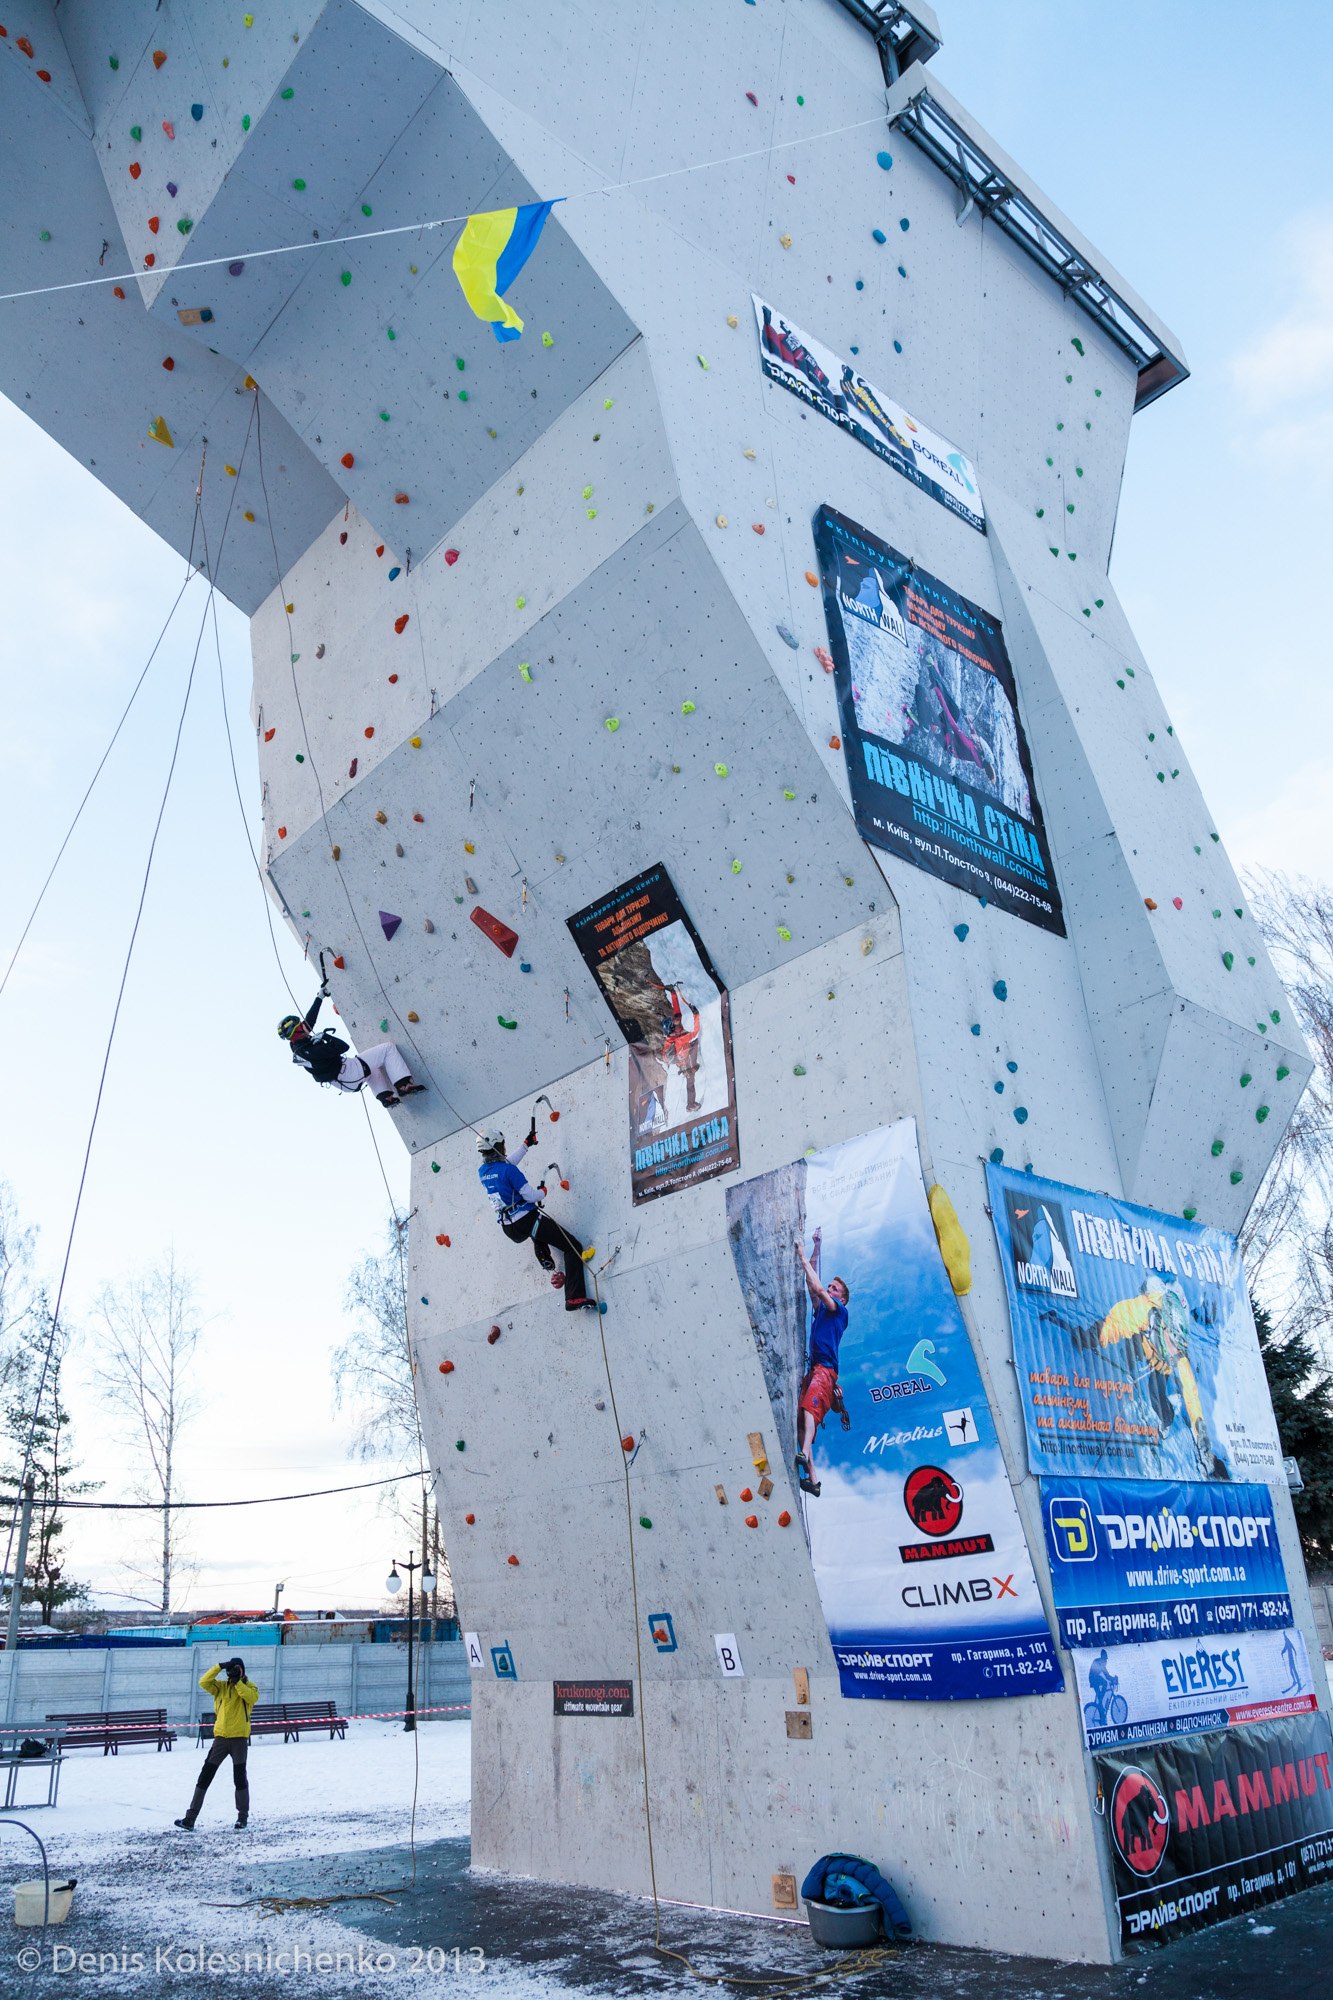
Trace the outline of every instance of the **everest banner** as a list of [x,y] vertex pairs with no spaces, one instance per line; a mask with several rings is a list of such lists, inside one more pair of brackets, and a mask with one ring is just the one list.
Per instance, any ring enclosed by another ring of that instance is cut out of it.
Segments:
[[1266,1485],[1050,1478],[1041,1480],[1042,1512],[1062,1644],[1075,1648],[1277,1629],[1292,1623],[1292,1611],[1270,1491]]
[[739,1157],[729,997],[664,867],[657,864],[566,920],[569,929],[628,1045],[629,1148],[633,1204],[638,1205],[737,1168]]
[[858,373],[853,366],[801,330],[756,295],[752,297],[760,343],[762,372],[850,435],[908,480],[984,534],[985,518],[975,466],[958,448],[918,422]]
[[1147,1742],[1183,1733],[1214,1730],[1308,1712],[1317,1706],[1306,1647],[1299,1631],[1287,1629],[1167,1642],[1159,1641],[1073,1651],[1087,1745],[1092,1749]]
[[784,1461],[796,1469],[803,1523],[845,1697],[910,1700],[991,1698],[1058,1691],[1064,1685],[973,1349],[943,1265],[921,1178],[914,1120],[904,1119],[727,1189],[728,1230],[735,1267],[762,1364]]
[[1001,626],[992,616],[871,533],[826,505],[815,514],[814,530],[845,757],[857,829],[868,843],[1062,937],[1066,930]]
[[1011,1311],[1015,1361],[1032,1472],[1221,1481],[1280,1475],[1282,1457],[1236,1238],[1220,1230],[991,1164],[987,1169],[989,1195]]

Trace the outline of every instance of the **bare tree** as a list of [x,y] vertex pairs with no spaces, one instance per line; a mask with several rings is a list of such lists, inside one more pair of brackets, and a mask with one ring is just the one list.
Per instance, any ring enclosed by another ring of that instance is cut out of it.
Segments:
[[0,1395],[16,1383],[25,1368],[26,1337],[46,1312],[45,1297],[35,1281],[32,1269],[37,1229],[22,1223],[10,1184],[0,1181]]
[[139,1496],[161,1505],[160,1538],[148,1570],[164,1624],[169,1617],[182,1559],[181,1516],[178,1507],[178,1455],[181,1436],[200,1404],[193,1364],[203,1329],[193,1277],[177,1268],[173,1249],[156,1266],[104,1289],[97,1305],[109,1337],[100,1376],[109,1404],[126,1420],[127,1440],[140,1459]]
[[1298,1333],[1321,1344],[1328,1355],[1333,1317],[1333,891],[1324,885],[1267,871],[1252,873],[1245,882],[1251,906],[1314,1058],[1314,1073],[1286,1129],[1241,1233],[1249,1279],[1283,1334]]

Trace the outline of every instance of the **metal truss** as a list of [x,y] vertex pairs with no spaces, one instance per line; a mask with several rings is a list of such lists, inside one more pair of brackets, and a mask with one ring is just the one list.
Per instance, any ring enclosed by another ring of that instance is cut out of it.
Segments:
[[941,45],[938,22],[931,8],[919,3],[914,7],[902,4],[902,0],[841,0],[842,7],[859,23],[870,31],[878,44],[886,80],[891,83],[914,62],[926,63],[937,53]]

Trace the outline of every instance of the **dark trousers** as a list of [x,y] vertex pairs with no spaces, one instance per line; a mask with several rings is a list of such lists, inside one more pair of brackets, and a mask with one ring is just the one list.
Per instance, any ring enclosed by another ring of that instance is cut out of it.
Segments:
[[513,1242],[531,1241],[539,1262],[546,1262],[552,1249],[560,1251],[565,1269],[565,1308],[570,1311],[581,1309],[586,1303],[585,1270],[582,1245],[572,1234],[551,1218],[539,1211],[532,1217],[525,1217],[515,1223],[501,1224],[506,1236]]
[[228,1758],[232,1759],[236,1809],[239,1820],[248,1820],[249,1796],[247,1769],[248,1737],[215,1737],[207,1752],[186,1817],[187,1822],[192,1826],[196,1821],[216,1772]]

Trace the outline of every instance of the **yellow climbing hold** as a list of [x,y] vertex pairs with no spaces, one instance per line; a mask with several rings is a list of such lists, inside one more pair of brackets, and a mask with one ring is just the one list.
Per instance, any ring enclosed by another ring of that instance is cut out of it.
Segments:
[[422,738],[419,736],[414,736],[409,739],[411,747],[419,749],[422,745]]
[[691,700],[687,700],[682,703],[681,714],[688,715],[696,711],[696,704]]
[[543,346],[548,348],[554,346],[554,340],[552,335],[548,332],[544,331],[541,337]]
[[965,1296],[970,1292],[972,1281],[969,1243],[947,1191],[937,1182],[928,1191],[928,1202],[940,1250],[954,1293],[958,1296]]
[[725,529],[728,525],[728,518],[723,514],[719,513],[715,518],[717,527]]
[[243,516],[246,521],[253,524],[257,518],[252,510],[245,510]]
[[465,852],[471,855],[476,853],[475,844],[466,840],[463,844]]
[[729,768],[727,764],[720,762],[714,764],[715,774],[723,778],[729,775]]
[[237,477],[237,468],[230,465],[224,465],[224,471],[228,476]]
[[530,664],[527,661],[518,663],[518,670],[521,677],[524,681],[530,683],[532,679]]
[[158,415],[150,423],[148,429],[149,436],[164,446],[174,448],[174,440],[164,417]]
[[521,595],[515,598],[515,607],[520,610],[526,607],[526,596]]
[[736,329],[739,324],[738,316],[734,314],[729,314],[725,320],[729,328]]
[[247,374],[244,378],[243,383],[243,387],[248,391],[254,391],[258,389],[257,381],[251,375]]
[[790,234],[785,233],[780,236],[779,240],[781,245],[785,249],[791,249],[793,240]]
[[752,461],[756,460],[757,454],[753,448],[744,448],[743,455],[747,460]]
[[409,1010],[406,1017],[409,1023],[418,1023],[420,1018],[416,1012]]

